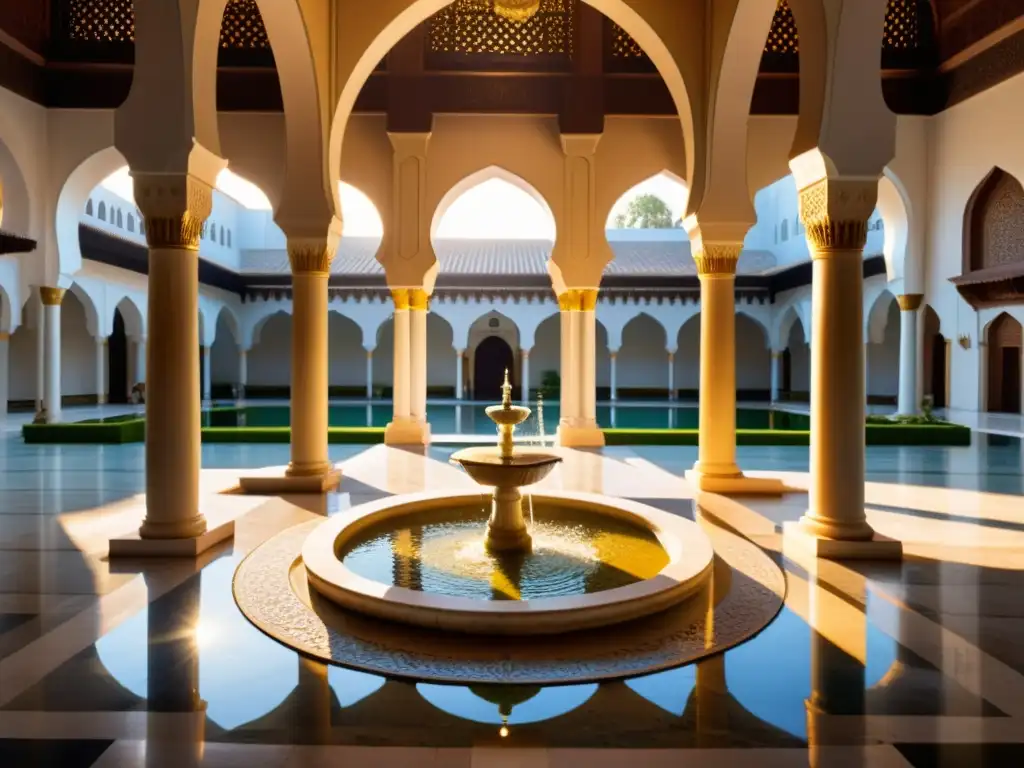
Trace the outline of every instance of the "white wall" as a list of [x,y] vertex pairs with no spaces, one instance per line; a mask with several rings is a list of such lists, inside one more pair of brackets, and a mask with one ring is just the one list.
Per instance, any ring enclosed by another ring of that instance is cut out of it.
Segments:
[[992,168],[996,166],[1024,182],[1024,147],[1020,126],[1024,124],[1024,73],[931,118],[928,134],[928,221],[925,257],[925,300],[938,313],[944,334],[955,340],[964,335],[971,340],[967,350],[957,343],[952,343],[950,407],[974,410],[983,407],[980,345],[985,325],[1004,309],[1019,320],[1024,320],[1024,307],[991,308],[977,314],[960,296],[948,279],[961,274],[964,213],[971,194]]
[[889,299],[880,311],[884,313],[884,327],[880,338],[870,338],[867,347],[866,357],[867,375],[867,395],[872,396],[897,397],[899,385],[900,311],[896,301]]

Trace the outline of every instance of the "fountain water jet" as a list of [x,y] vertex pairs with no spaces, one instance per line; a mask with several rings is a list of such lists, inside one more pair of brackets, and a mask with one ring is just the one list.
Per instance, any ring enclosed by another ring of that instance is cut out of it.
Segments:
[[515,452],[513,438],[515,427],[530,417],[531,411],[528,407],[513,405],[511,401],[511,386],[506,369],[502,392],[503,396],[501,405],[488,407],[485,412],[497,424],[499,439],[497,449],[478,447],[461,450],[451,456],[451,461],[461,466],[479,484],[494,487],[492,510],[487,526],[485,546],[494,551],[530,551],[533,540],[523,517],[521,488],[539,482],[562,460],[560,456],[528,450]]

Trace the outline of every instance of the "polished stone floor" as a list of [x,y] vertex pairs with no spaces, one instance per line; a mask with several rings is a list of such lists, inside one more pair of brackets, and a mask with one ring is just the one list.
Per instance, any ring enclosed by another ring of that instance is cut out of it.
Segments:
[[[470,481],[446,461],[450,448],[414,453],[373,446],[331,446],[331,456],[346,473],[340,491],[324,499],[264,499],[225,495],[242,469],[279,466],[287,462],[287,446],[204,445],[203,504],[239,514],[236,539],[198,562],[108,563],[107,540],[135,528],[142,514],[143,446],[25,446],[12,431],[0,437],[0,766],[496,766],[908,766],[1024,766],[1024,452],[1015,438],[979,435],[971,448],[870,448],[868,455],[868,515],[878,530],[905,541],[907,558],[897,565],[815,563],[785,548],[779,530],[807,506],[802,492],[778,500],[695,498],[681,475],[696,459],[696,448],[611,448],[599,453],[571,452],[546,485],[630,497],[688,517],[696,507],[758,543],[784,566],[788,582],[786,605],[776,621],[750,642],[693,666],[614,683],[496,691],[392,680],[311,662],[267,638],[244,620],[231,599],[231,577],[241,558],[278,530],[391,493],[469,486]],[[782,476],[794,487],[806,487],[807,448],[743,448],[739,460],[747,471]],[[514,701],[504,738],[498,702]]]

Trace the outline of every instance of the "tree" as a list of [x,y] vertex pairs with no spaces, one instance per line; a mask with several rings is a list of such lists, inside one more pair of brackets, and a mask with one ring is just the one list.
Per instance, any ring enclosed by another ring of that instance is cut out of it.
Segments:
[[614,221],[617,228],[662,229],[674,228],[674,218],[666,202],[656,195],[650,194],[641,194],[629,201],[625,211],[616,215]]

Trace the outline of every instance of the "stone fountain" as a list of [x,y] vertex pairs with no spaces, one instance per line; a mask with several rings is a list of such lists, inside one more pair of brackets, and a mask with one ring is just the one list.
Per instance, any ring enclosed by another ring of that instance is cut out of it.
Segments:
[[561,460],[560,456],[528,449],[516,452],[513,437],[516,426],[530,417],[531,411],[528,407],[513,405],[511,401],[511,386],[506,369],[502,392],[502,404],[486,408],[485,414],[497,425],[499,439],[497,447],[474,447],[459,451],[451,456],[451,462],[459,465],[480,485],[493,487],[492,510],[487,524],[485,544],[488,549],[499,552],[528,551],[532,546],[532,538],[524,520],[521,488],[542,481]]

